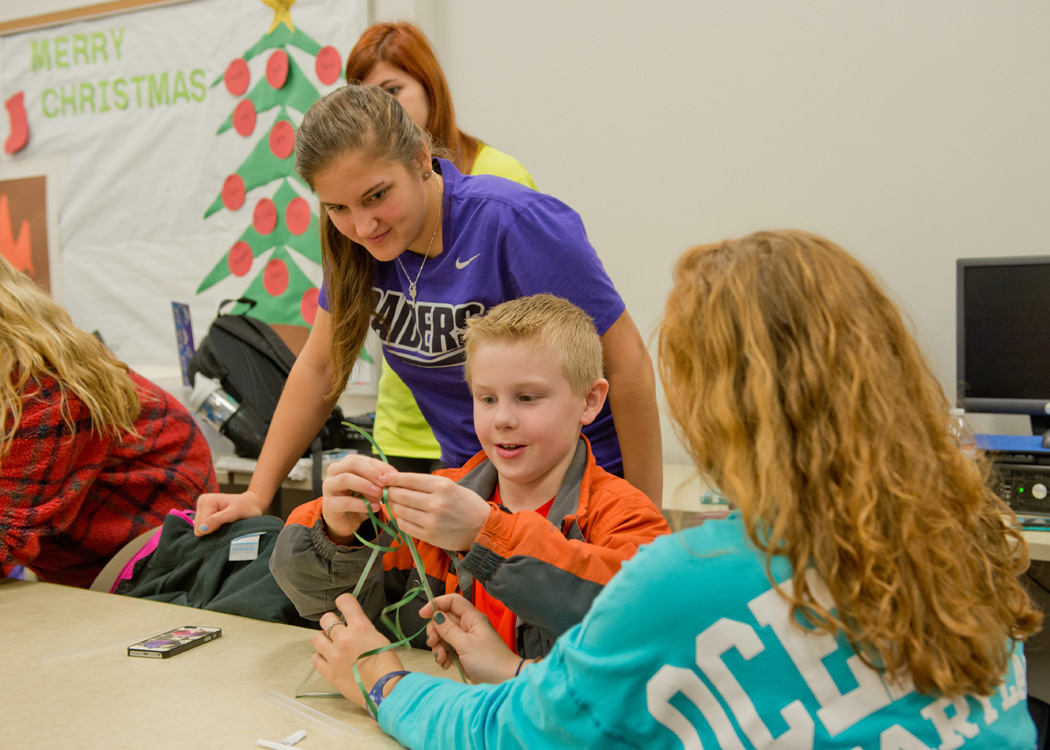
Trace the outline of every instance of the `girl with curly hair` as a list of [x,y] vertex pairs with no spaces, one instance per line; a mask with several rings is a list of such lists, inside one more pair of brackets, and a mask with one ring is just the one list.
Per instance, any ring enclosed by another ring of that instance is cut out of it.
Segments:
[[[985,486],[986,464],[965,459],[945,432],[949,405],[894,304],[862,265],[834,243],[801,231],[776,231],[693,248],[679,259],[659,338],[660,371],[672,417],[700,475],[732,500],[733,513],[644,546],[604,589],[581,624],[564,634],[540,663],[523,663],[500,646],[483,617],[459,596],[444,596],[422,609],[438,661],[447,664],[451,645],[474,680],[503,683],[465,685],[420,674],[400,674],[400,661],[390,650],[358,661],[356,656],[384,643],[349,594],[335,601],[348,626],[314,638],[322,675],[357,666],[364,686],[373,690],[380,726],[408,747],[844,748],[955,748],[993,750],[1033,748],[1036,732],[1026,709],[1024,641],[1042,621],[1017,578],[1028,567],[1027,549],[1010,509]],[[338,618],[335,612],[322,616],[322,628]]]

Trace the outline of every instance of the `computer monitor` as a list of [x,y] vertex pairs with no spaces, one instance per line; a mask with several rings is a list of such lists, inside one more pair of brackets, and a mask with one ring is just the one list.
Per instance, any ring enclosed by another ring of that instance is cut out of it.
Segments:
[[1043,434],[1050,430],[1050,256],[971,258],[957,260],[957,375],[960,405],[971,412],[1025,414],[1031,417],[1033,434]]

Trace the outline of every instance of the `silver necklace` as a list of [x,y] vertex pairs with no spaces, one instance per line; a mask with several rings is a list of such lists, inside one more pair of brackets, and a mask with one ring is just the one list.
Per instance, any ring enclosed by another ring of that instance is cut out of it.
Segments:
[[440,225],[442,209],[441,186],[439,181],[439,202],[437,218],[426,252],[415,280],[411,279],[399,255],[396,259],[409,282],[409,294],[414,307],[416,303],[417,289],[417,282],[418,282],[433,244],[438,228]]

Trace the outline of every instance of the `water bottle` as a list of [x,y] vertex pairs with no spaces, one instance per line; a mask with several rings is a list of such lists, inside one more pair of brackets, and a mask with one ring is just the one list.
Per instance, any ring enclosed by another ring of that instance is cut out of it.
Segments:
[[949,419],[947,427],[949,434],[953,439],[964,456],[970,459],[976,459],[977,453],[977,443],[975,435],[965,418],[965,410],[961,408],[951,408],[949,414]]
[[254,411],[247,406],[240,404],[224,390],[219,382],[198,372],[195,376],[193,389],[189,399],[190,406],[209,424],[232,441],[239,456],[258,457],[265,439],[266,426]]

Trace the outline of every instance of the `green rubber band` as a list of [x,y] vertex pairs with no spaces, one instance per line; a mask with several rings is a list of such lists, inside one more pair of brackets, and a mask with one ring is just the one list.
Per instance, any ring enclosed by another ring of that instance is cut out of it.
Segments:
[[[381,621],[389,628],[396,641],[386,646],[363,653],[355,661],[353,668],[354,678],[373,716],[376,712],[376,707],[369,695],[369,690],[360,678],[358,663],[361,659],[403,646],[410,646],[411,641],[425,631],[426,623],[418,632],[406,637],[400,625],[400,609],[417,598],[420,587],[416,587],[407,593],[401,601],[385,608],[380,616]],[[421,581],[421,587],[429,604],[436,610],[433,593],[430,587],[423,562],[411,535],[399,528],[396,519],[389,506],[389,488],[383,488],[381,503],[386,512],[387,522],[380,520],[369,504],[365,506],[377,540],[383,531],[408,548]],[[381,546],[364,540],[355,531],[355,538],[374,550],[355,588],[355,599],[369,573]],[[387,457],[370,434],[352,423],[344,421],[344,425],[356,431],[366,438],[382,461],[388,463]],[[463,683],[468,681],[457,656],[452,651],[452,657]],[[390,611],[396,614],[392,622],[389,617]],[[381,548],[387,552],[397,547]]]

